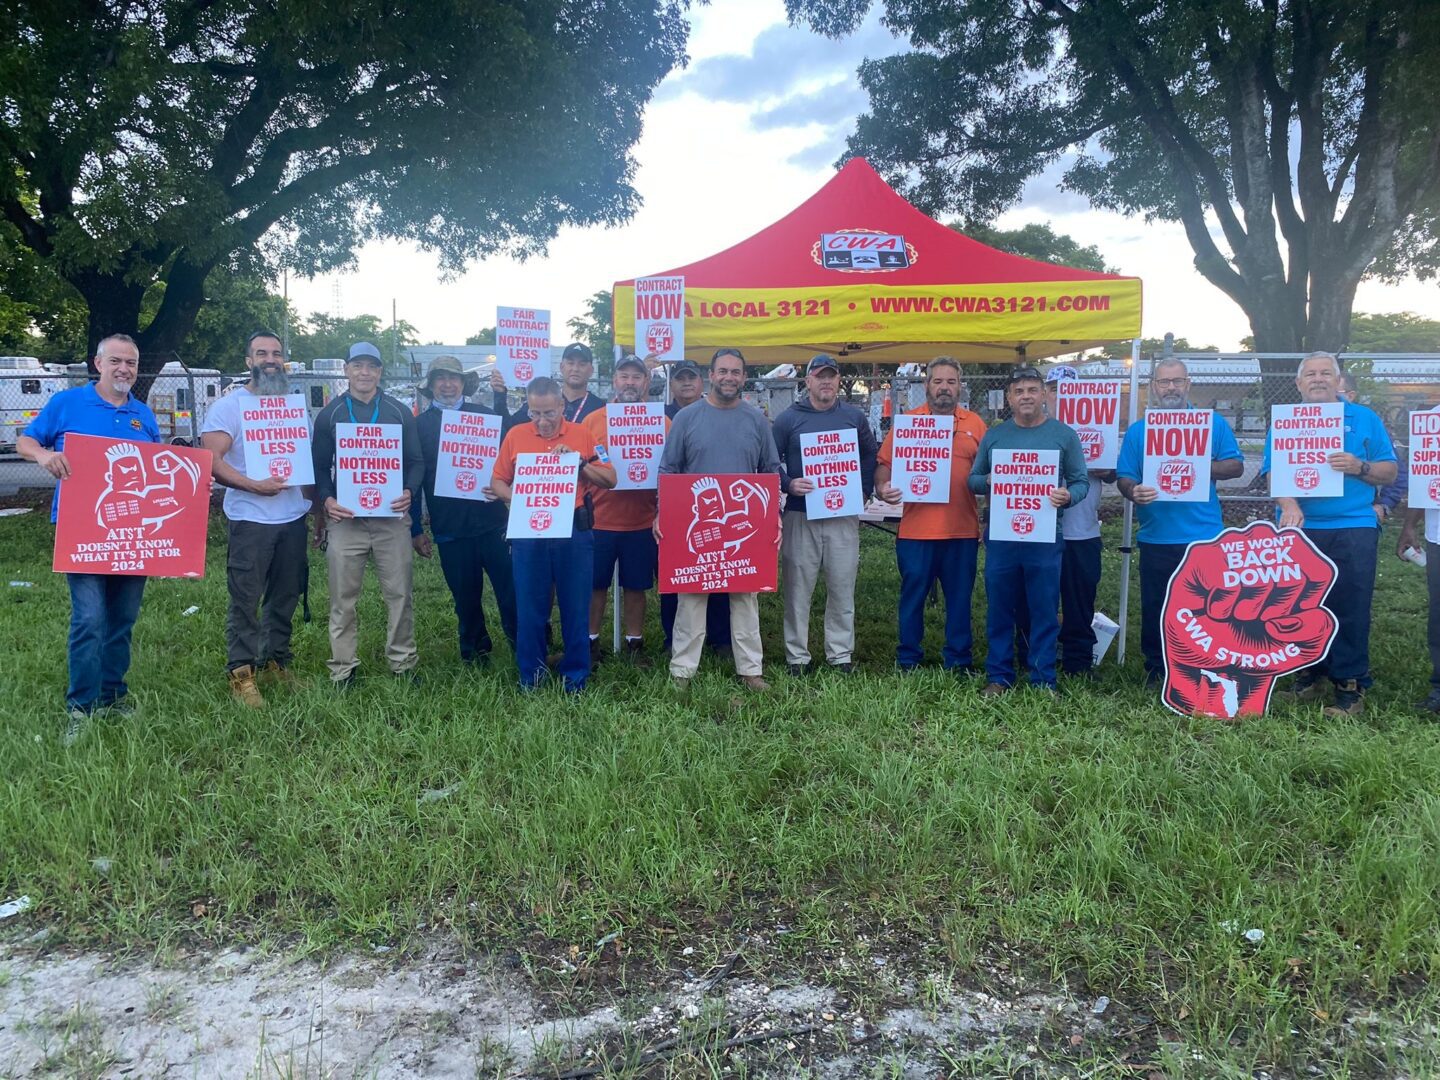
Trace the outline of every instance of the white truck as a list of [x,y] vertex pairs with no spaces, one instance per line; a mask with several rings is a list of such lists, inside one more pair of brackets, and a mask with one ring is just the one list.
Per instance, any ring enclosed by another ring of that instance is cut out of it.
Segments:
[[3,356],[0,360],[0,453],[13,453],[19,436],[27,425],[35,418],[53,394],[69,387],[70,383],[63,369],[44,365],[38,358]]

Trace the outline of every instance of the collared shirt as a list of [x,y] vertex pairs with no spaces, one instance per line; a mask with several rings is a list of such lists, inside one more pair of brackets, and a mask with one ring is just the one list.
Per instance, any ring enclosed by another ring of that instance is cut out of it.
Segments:
[[[651,528],[655,520],[658,507],[658,489],[625,490],[613,489],[597,489],[593,494],[594,514],[594,527],[600,530],[620,532],[638,531]],[[597,449],[602,445],[608,446],[608,430],[607,411],[594,412],[581,424],[591,432],[591,440]],[[671,421],[666,420],[667,437]]]
[[613,472],[613,465],[590,459],[599,457],[601,449],[608,458],[608,440],[602,431],[598,433],[584,425],[562,420],[555,436],[547,439],[541,436],[533,422],[515,425],[504,437],[492,476],[510,485],[514,482],[517,455],[523,453],[545,454],[554,452],[555,447],[563,444],[580,455],[582,476],[576,490],[575,507],[581,507],[586,494],[601,490],[583,476],[583,468],[588,463]]
[[[1212,478],[1207,502],[1181,502],[1157,500],[1145,505],[1136,504],[1136,514],[1139,521],[1138,539],[1142,542],[1156,544],[1187,544],[1216,537],[1224,528],[1217,488]],[[1139,485],[1143,478],[1145,423],[1143,416],[1127,427],[1117,463],[1117,477],[1127,477]],[[1243,459],[1230,424],[1216,412],[1213,417],[1211,462]],[[1184,408],[1195,408],[1187,403]]]
[[[969,485],[969,476],[986,429],[984,422],[974,413],[956,407],[953,427],[949,500],[945,503],[903,503],[898,536],[908,540],[976,539],[980,536],[976,498]],[[889,468],[893,466],[894,433],[892,428],[878,451],[877,464]],[[909,415],[928,415],[930,411],[927,404],[910,411]]]
[[[145,403],[130,395],[119,405],[113,405],[100,396],[94,382],[54,394],[22,433],[32,438],[44,448],[63,453],[65,436],[71,433],[123,440],[154,442],[162,441],[155,415]],[[56,521],[61,485],[57,484],[51,507],[51,522]]]
[[[1378,528],[1381,524],[1372,507],[1376,496],[1376,487],[1357,477],[1345,474],[1342,495],[1330,498],[1300,497],[1295,499],[1304,516],[1304,528],[1327,529],[1367,527]],[[1381,419],[1373,410],[1356,403],[1342,400],[1344,424],[1343,451],[1370,463],[1397,461],[1394,447]],[[1271,447],[1273,432],[1268,432],[1262,473],[1269,474],[1271,466]]]

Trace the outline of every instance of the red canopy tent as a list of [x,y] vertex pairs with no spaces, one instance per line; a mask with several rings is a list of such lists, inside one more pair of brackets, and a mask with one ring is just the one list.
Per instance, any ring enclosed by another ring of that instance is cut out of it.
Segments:
[[[920,212],[890,188],[864,159],[852,159],[812,197],[768,228],[709,258],[649,275],[685,277],[685,345],[690,358],[705,360],[716,346],[740,346],[754,363],[800,362],[822,349],[850,361],[897,363],[929,359],[941,352],[969,361],[1035,360],[1140,334],[1141,280],[1074,269],[1003,253],[949,229]],[[614,284],[616,342],[634,347],[634,278]]]

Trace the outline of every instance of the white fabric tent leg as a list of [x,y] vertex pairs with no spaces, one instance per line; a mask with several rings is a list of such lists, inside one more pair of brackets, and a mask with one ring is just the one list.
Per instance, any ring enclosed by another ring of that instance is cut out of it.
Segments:
[[[1133,521],[1134,505],[1126,498],[1123,511],[1122,569],[1119,585],[1119,629],[1117,639],[1117,662],[1123,665],[1126,657],[1130,583],[1130,570],[1133,545]],[[1139,366],[1141,342],[1139,338],[1132,340],[1128,425],[1135,423],[1138,413],[1138,394]]]

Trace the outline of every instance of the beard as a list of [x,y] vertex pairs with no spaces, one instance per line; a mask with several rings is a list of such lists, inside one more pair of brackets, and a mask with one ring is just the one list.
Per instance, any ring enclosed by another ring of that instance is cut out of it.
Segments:
[[617,403],[637,403],[642,400],[641,393],[638,389],[623,389],[615,392],[613,401]]
[[253,389],[258,393],[265,396],[283,396],[289,392],[288,374],[282,369],[276,371],[257,368],[252,371],[251,381]]
[[1181,394],[1177,395],[1157,395],[1155,401],[1158,406],[1165,409],[1178,409],[1184,407],[1186,400],[1186,395]]

